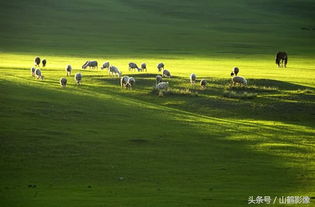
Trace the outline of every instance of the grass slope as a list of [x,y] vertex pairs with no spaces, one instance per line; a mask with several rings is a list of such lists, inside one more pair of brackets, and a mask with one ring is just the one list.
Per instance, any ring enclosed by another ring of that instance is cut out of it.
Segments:
[[315,3],[311,0],[293,0],[285,1],[281,0],[255,1],[247,0],[229,1],[213,0],[215,1],[200,0],[196,3],[188,0],[161,1],[153,0],[130,0],[106,1],[96,0],[90,1],[84,0],[76,1],[72,0],[66,1],[14,0],[14,1],[1,1],[0,27],[4,28],[0,35],[1,49],[5,52],[26,52],[39,54],[86,55],[103,55],[152,56],[178,55],[221,56],[228,53],[232,57],[238,54],[273,54],[278,50],[286,50],[291,54],[306,55],[315,54],[314,36],[315,32],[314,16]]
[[[0,3],[0,27],[5,29],[0,35],[0,125],[0,200],[1,206],[246,206],[248,196],[276,196],[303,195],[314,196],[315,177],[314,146],[315,67],[314,54],[314,3],[310,1],[210,1],[173,1],[165,2],[153,0],[107,1],[55,1],[51,2],[14,0]],[[138,63],[145,61],[148,65],[148,73],[131,73],[137,80],[135,89],[128,91],[120,89],[117,78],[109,77],[105,71],[81,70],[81,66],[86,59],[108,60],[128,75],[127,62],[134,61]],[[163,61],[174,76],[170,81],[171,93],[161,98],[152,92],[157,63]],[[58,83],[60,77],[65,76],[64,67],[70,63],[75,71],[83,74],[82,86],[76,86],[71,76],[67,88],[61,89]],[[49,64],[41,70],[45,76],[45,81],[33,80],[29,71],[35,55],[47,58]],[[229,83],[229,71],[236,65],[240,67],[242,75],[249,80],[248,88],[230,88]],[[273,60],[274,52],[282,48],[289,52],[288,69],[277,69]],[[209,84],[206,90],[190,85],[187,78],[192,71],[197,74],[198,79],[206,78]],[[247,99],[245,93],[254,95]]]

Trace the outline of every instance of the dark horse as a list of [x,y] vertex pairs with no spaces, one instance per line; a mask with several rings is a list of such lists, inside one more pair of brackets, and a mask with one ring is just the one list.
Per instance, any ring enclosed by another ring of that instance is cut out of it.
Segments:
[[288,60],[288,56],[286,52],[278,52],[276,55],[276,60],[275,60],[277,65],[279,66],[277,67],[286,67]]

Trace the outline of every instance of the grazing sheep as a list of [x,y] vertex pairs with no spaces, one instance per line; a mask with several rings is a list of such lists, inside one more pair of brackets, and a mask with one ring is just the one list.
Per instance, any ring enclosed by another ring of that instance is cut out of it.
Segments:
[[86,69],[88,67],[89,61],[87,61],[82,65],[82,69]]
[[40,69],[36,69],[35,72],[35,74],[37,79],[41,78],[43,80],[44,77],[43,77]]
[[33,66],[31,69],[31,74],[34,78],[35,76],[35,70],[36,70]]
[[159,72],[163,71],[161,70],[164,69],[164,64],[163,63],[159,63],[157,66]]
[[233,78],[232,76],[232,81],[233,85],[238,84],[247,86],[245,85],[247,85],[247,81],[244,77],[238,76],[234,76]]
[[86,61],[82,67],[82,69],[86,69],[88,67],[94,69],[94,68],[98,68],[98,62],[96,61]]
[[42,66],[45,67],[47,62],[46,59],[43,59],[42,62]]
[[67,74],[67,76],[71,76],[72,68],[72,66],[71,65],[67,65],[65,69],[65,70]]
[[239,72],[239,68],[238,67],[234,67],[231,73],[231,76],[234,76],[235,75],[236,77]]
[[129,71],[137,69],[138,71],[142,70],[136,65],[138,64],[131,62],[127,65],[129,65]]
[[60,79],[60,84],[62,87],[66,87],[67,83],[67,79],[63,77],[61,78]]
[[101,69],[109,69],[110,65],[110,63],[109,62],[105,62],[102,66]]
[[74,77],[74,78],[78,85],[80,85],[81,79],[82,81],[82,77],[81,73],[76,73]]
[[161,82],[157,84],[156,87],[157,90],[167,90],[169,86],[169,82]]
[[35,62],[35,66],[39,66],[41,61],[40,59],[41,58],[37,56],[36,58],[35,56],[34,64]]
[[162,83],[162,76],[161,75],[157,75],[156,78],[156,84],[160,83],[161,81]]
[[278,66],[278,67],[282,67],[281,66],[285,68],[286,68],[286,67],[288,60],[288,56],[286,52],[278,52],[276,55],[275,61]]
[[164,69],[163,72],[162,76],[165,77],[169,77],[170,79],[171,75],[170,72],[168,70]]
[[201,88],[205,88],[207,84],[207,81],[204,79],[203,78],[200,82],[200,84]]
[[147,68],[146,63],[142,63],[141,66],[141,70],[143,71],[147,71]]
[[132,87],[134,86],[136,81],[135,82],[135,78],[131,77],[128,79],[128,82],[131,88]]
[[114,66],[110,66],[109,70],[109,74],[116,75],[119,77],[121,77],[122,74],[117,67]]
[[194,73],[190,75],[190,80],[191,84],[195,84],[196,79],[196,75]]
[[127,87],[128,79],[129,81],[129,76],[124,76],[120,79],[120,83],[121,87]]

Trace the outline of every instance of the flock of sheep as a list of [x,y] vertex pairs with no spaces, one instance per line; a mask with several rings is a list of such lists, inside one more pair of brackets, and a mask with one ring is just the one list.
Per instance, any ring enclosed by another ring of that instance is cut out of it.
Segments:
[[[39,68],[36,69],[35,67],[39,67],[41,62],[40,58],[38,57],[36,57],[34,61],[35,65],[35,66],[31,68],[31,72],[32,76],[37,78],[38,79],[42,79],[43,81],[44,77],[42,74],[40,69]],[[42,62],[42,66],[45,67],[47,62],[46,59],[43,59]]]
[[[109,74],[109,75],[116,76],[120,79],[120,83],[121,87],[130,89],[134,86],[136,81],[134,77],[124,76],[122,78],[122,73],[117,67],[112,65],[108,62],[106,62],[101,66],[101,70],[107,69]],[[159,63],[157,66],[158,72],[162,72],[161,75],[156,75],[156,84],[155,88],[160,91],[163,90],[167,90],[169,86],[168,82],[163,81],[163,78],[171,78],[171,74],[169,70],[165,69],[163,63]],[[32,76],[38,79],[45,79],[40,69],[34,67],[40,67],[41,62],[43,67],[45,67],[47,63],[46,58],[41,61],[40,57],[35,57],[34,62],[36,66],[31,68],[31,72]],[[232,79],[232,84],[235,85],[237,84],[247,86],[247,81],[243,76],[238,76],[239,71],[240,71],[238,67],[234,67],[231,73]],[[278,52],[276,55],[276,63],[279,67],[283,66],[286,67],[288,57],[286,52]],[[140,72],[147,71],[147,67],[146,63],[142,63],[139,68],[136,63],[131,62],[127,65],[129,66],[129,71],[136,71]],[[82,65],[82,69],[88,68],[93,69],[98,68],[98,61],[87,61]],[[80,85],[82,78],[82,74],[77,72],[74,76],[74,79],[77,84]],[[71,77],[72,68],[71,64],[65,67],[66,75]],[[192,73],[189,78],[191,84],[195,84],[197,80],[196,74]],[[59,82],[62,87],[67,87],[67,78],[61,77]],[[199,81],[201,88],[206,88],[207,82],[204,78]]]

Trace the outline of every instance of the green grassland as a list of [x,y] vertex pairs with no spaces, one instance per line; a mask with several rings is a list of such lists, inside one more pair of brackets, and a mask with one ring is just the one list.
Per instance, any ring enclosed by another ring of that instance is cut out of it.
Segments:
[[[315,2],[310,0],[278,0],[196,1],[130,0],[104,1],[98,0],[13,1],[0,1],[0,206],[56,206],[100,206],[216,206],[248,206],[248,196],[312,196],[311,204],[302,206],[315,206],[315,153],[314,149],[315,125],[315,12]],[[81,69],[83,62],[94,59],[101,63],[108,61],[122,70],[123,74],[130,75],[136,78],[136,86],[131,90],[122,89],[117,78],[108,75],[106,70]],[[158,62],[163,62],[172,74],[169,92],[159,97],[154,89]],[[48,60],[47,67],[41,69],[45,80],[35,80],[30,72],[35,55]],[[248,87],[231,87],[230,82],[230,71],[235,66],[239,66],[241,75],[248,79]],[[286,50],[289,55],[288,68],[277,68],[274,62],[274,54],[280,50]],[[128,64],[131,60],[136,63],[147,62],[148,72],[128,72]],[[197,74],[197,79],[205,78],[208,82],[206,90],[189,83],[189,76],[192,72]],[[72,64],[73,71],[66,88],[60,88],[59,79],[66,76],[64,69],[67,64]],[[72,75],[80,71],[83,76],[82,85],[76,85]]]

